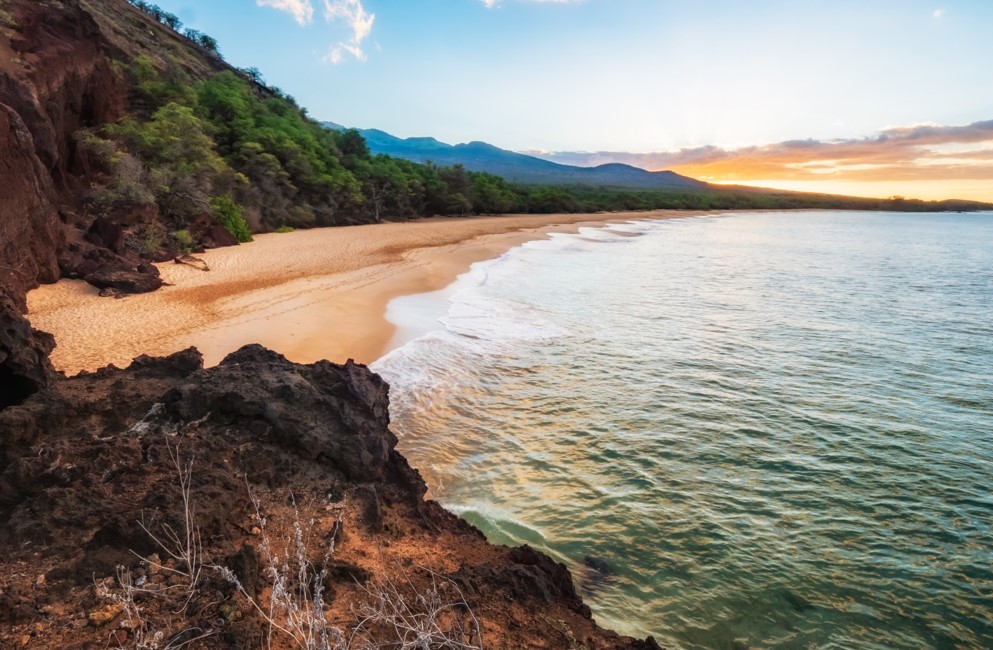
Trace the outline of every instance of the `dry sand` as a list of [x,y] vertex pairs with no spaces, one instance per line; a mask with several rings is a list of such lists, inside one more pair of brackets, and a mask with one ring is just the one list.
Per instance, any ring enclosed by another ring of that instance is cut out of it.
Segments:
[[509,249],[552,232],[573,232],[581,226],[634,219],[687,217],[702,213],[660,211],[585,215],[514,215],[482,218],[444,219],[308,230],[257,236],[254,243],[209,251],[201,256],[210,271],[169,263],[158,265],[165,281],[170,284],[156,292],[119,299],[99,298],[96,289],[81,281],[64,280],[28,293],[29,319],[36,328],[53,333],[59,345],[51,357],[56,368],[70,374],[111,364],[124,367],[138,354],[165,355],[194,345],[202,351],[207,365],[217,364],[225,355],[248,343],[260,343],[298,362],[308,363],[324,358],[343,363],[348,357],[369,364],[387,352],[395,329],[385,318],[387,303],[394,297],[438,290],[450,284],[474,262],[495,258]]

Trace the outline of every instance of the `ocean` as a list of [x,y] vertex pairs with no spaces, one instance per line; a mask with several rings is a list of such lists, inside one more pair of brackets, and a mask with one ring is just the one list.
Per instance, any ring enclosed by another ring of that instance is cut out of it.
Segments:
[[443,292],[394,299],[388,312],[408,342],[372,365],[391,382],[392,418],[402,452],[421,470],[435,498],[501,544],[528,544],[569,565],[599,624],[675,648],[993,648],[993,214],[927,214],[800,212],[743,214],[615,224],[531,242],[478,265]]

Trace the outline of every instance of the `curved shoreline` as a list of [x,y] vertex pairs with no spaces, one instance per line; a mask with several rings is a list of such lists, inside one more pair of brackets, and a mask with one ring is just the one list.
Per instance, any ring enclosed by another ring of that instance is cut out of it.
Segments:
[[389,351],[396,327],[386,319],[387,304],[395,297],[444,289],[475,262],[491,259],[524,242],[544,237],[553,232],[575,232],[580,227],[634,219],[660,219],[699,216],[706,212],[656,211],[594,214],[524,215],[454,219],[441,218],[411,222],[306,230],[257,236],[256,241],[242,246],[211,250],[199,256],[211,267],[209,272],[168,262],[158,265],[167,286],[151,294],[133,295],[121,300],[98,299],[97,290],[82,281],[64,280],[28,293],[28,317],[34,327],[54,334],[59,344],[51,358],[57,369],[71,375],[111,364],[124,367],[139,354],[164,355],[195,345],[203,352],[207,367],[217,364],[224,356],[247,343],[260,343],[302,364],[324,359],[341,362],[351,358],[367,365]]

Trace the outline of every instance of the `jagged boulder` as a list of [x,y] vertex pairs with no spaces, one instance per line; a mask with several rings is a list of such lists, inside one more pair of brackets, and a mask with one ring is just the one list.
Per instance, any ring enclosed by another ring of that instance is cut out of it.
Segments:
[[115,269],[104,267],[83,277],[86,282],[100,289],[113,289],[126,293],[145,293],[157,290],[162,286],[163,282],[156,272],[143,273],[136,271]]
[[323,459],[339,469],[352,480],[369,481],[381,479],[397,440],[388,428],[388,386],[383,379],[351,361],[342,366],[325,361],[305,366],[289,362],[285,357],[258,345],[248,345],[226,357],[219,366],[196,373],[165,398],[167,410],[181,420],[190,421],[210,416],[288,448],[309,459]]
[[48,357],[55,346],[54,338],[49,334],[34,330],[26,319],[18,313],[17,306],[14,300],[0,289],[0,410],[12,405],[17,405],[49,384],[55,374]]
[[93,222],[85,234],[85,239],[96,246],[107,249],[119,254],[122,249],[124,231],[120,226],[102,217],[98,217]]

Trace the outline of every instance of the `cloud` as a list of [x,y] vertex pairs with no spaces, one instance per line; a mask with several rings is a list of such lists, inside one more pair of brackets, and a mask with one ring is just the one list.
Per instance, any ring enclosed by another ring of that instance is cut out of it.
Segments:
[[340,63],[344,58],[345,53],[352,55],[356,60],[365,61],[367,57],[362,48],[362,43],[371,33],[375,20],[375,15],[367,12],[363,6],[361,0],[323,0],[325,20],[330,23],[340,20],[346,23],[351,32],[351,37],[345,41],[340,41],[331,47],[323,60],[335,64]]
[[[365,61],[367,57],[362,47],[362,43],[371,33],[375,20],[375,15],[366,11],[361,0],[322,0],[324,9],[323,16],[327,23],[343,22],[351,33],[349,37],[330,46],[328,52],[321,60],[335,64],[341,63],[348,54],[360,61]],[[256,0],[256,4],[261,7],[270,7],[290,14],[299,25],[306,26],[313,22],[314,8],[311,0]]]
[[878,181],[956,179],[993,180],[993,119],[960,126],[928,124],[888,127],[872,137],[823,141],[810,139],[789,141],[729,150],[714,145],[666,152],[642,153],[614,152],[533,152],[539,157],[561,163],[588,166],[619,162],[653,170],[670,169],[706,180],[730,182],[758,179],[813,180]]
[[296,22],[303,26],[312,22],[314,10],[310,0],[257,0],[257,6],[264,7],[268,6],[291,14]]
[[946,9],[940,8],[933,10],[932,15],[933,19],[940,19],[944,17],[946,13]]

